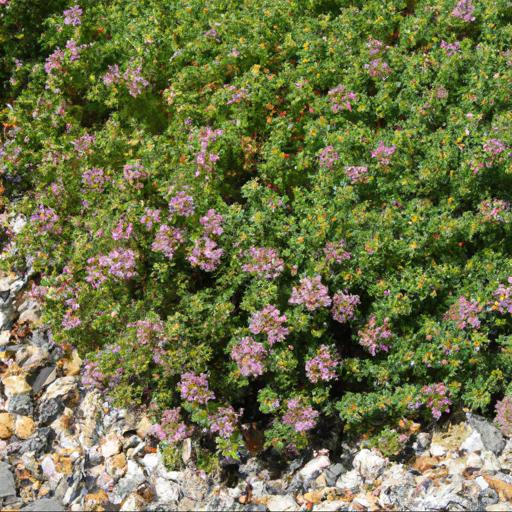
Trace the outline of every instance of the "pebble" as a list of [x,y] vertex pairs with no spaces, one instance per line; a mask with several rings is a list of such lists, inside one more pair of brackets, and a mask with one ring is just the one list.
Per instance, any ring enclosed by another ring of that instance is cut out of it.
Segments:
[[0,462],[0,498],[10,497],[16,495],[16,489],[15,484],[14,477],[11,471],[10,465],[4,462]]

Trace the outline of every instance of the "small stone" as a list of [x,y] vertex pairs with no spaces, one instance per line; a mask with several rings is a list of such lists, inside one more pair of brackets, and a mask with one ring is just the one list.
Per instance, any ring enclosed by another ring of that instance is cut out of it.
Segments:
[[145,509],[145,502],[143,498],[139,495],[135,493],[131,493],[125,500],[120,508],[120,512],[139,512]]
[[344,474],[338,479],[336,483],[336,487],[341,489],[346,490],[353,492],[357,490],[363,483],[360,475],[358,471],[354,469]]
[[63,512],[65,509],[59,499],[53,498],[42,498],[37,500],[36,500],[21,509],[23,511],[46,512]]
[[47,427],[43,427],[38,429],[31,438],[23,442],[23,444],[20,450],[22,453],[34,451],[35,452],[41,452],[46,451],[51,444],[55,436],[54,432],[51,428]]
[[324,474],[326,479],[327,485],[331,487],[335,485],[337,478],[345,471],[345,467],[341,463],[337,463],[332,465],[325,469]]
[[45,425],[53,421],[60,415],[64,408],[64,405],[60,399],[56,398],[45,401],[41,401],[39,405],[39,422],[41,425]]
[[294,498],[288,494],[284,496],[271,496],[266,505],[268,510],[271,512],[290,511],[297,511],[299,508]]
[[16,352],[16,360],[17,364],[27,371],[32,371],[43,366],[48,359],[49,354],[47,349],[31,345],[26,345]]
[[24,375],[11,375],[13,376],[4,377],[2,380],[3,386],[4,384],[5,395],[9,398],[16,395],[28,393],[31,391],[31,388],[27,382]]
[[47,366],[49,367],[42,368],[39,372],[34,382],[32,387],[34,393],[38,393],[46,386],[50,384],[55,381],[57,375],[55,366]]
[[77,350],[73,350],[71,358],[64,360],[63,367],[64,371],[67,376],[74,376],[79,375],[82,362],[82,360],[79,356]]
[[326,455],[320,455],[309,461],[299,472],[300,478],[301,476],[303,480],[307,480],[313,477],[315,473],[319,472],[330,465],[330,458]]
[[184,464],[188,464],[191,461],[192,457],[192,442],[191,438],[187,438],[183,441],[182,452],[182,460]]
[[15,424],[15,433],[18,438],[25,440],[31,437],[34,432],[36,427],[34,422],[32,418],[28,416],[17,416]]
[[346,502],[339,500],[335,500],[331,501],[325,501],[321,503],[314,506],[313,509],[314,512],[335,512],[343,510],[346,510],[347,506]]
[[472,452],[479,452],[485,449],[481,436],[475,429],[464,441],[460,446],[460,450],[466,451],[471,453]]
[[502,501],[504,502],[498,502],[498,503],[486,506],[486,511],[489,512],[508,512],[512,511],[512,506],[510,503],[506,502]]
[[151,422],[147,416],[143,416],[138,423],[136,428],[136,432],[138,436],[142,439],[143,439],[148,435],[151,430],[152,426]]
[[33,412],[33,406],[31,398],[28,394],[22,394],[20,395],[15,395],[9,399],[7,406],[7,411],[14,414],[20,414],[26,416],[32,416]]
[[9,464],[4,462],[0,462],[0,498],[3,498],[16,495],[16,490],[14,477],[11,471]]
[[111,457],[106,461],[105,466],[107,473],[115,478],[122,477],[126,472],[127,462],[126,457],[124,453],[120,453]]
[[495,455],[499,455],[503,450],[505,446],[505,439],[498,429],[483,417],[468,413],[467,416],[468,421],[472,428],[480,434],[482,442],[486,449],[492,451]]
[[447,454],[447,449],[439,444],[433,443],[430,446],[430,454],[434,457],[442,457]]
[[303,497],[307,502],[315,504],[320,503],[322,500],[325,492],[316,490],[317,491],[312,491],[305,493]]
[[180,492],[179,485],[173,482],[172,482],[160,477],[156,479],[155,486],[156,493],[160,501],[164,503],[168,503],[177,502],[180,496]]
[[482,476],[478,476],[476,479],[475,477],[475,481],[480,488],[481,490],[485,490],[489,488],[489,484],[487,482]]
[[9,413],[0,413],[0,439],[8,439],[12,436],[14,429],[14,420],[13,416]]
[[62,377],[53,382],[48,388],[42,397],[42,401],[44,402],[51,399],[59,397],[65,397],[71,392],[76,389],[77,382],[75,377]]
[[485,450],[480,455],[483,463],[482,470],[485,471],[489,471],[491,472],[500,470],[500,466],[499,461],[495,454],[491,451]]
[[139,465],[134,460],[128,460],[126,475],[121,479],[113,490],[110,496],[110,501],[114,504],[119,504],[124,500],[127,495],[136,490],[137,487],[145,481],[145,477],[143,472]]
[[10,330],[4,330],[0,332],[0,347],[4,346],[8,344],[10,339]]
[[467,467],[472,468],[477,468],[477,469],[482,467],[482,460],[479,455],[473,452],[468,455],[466,462]]
[[102,456],[106,459],[113,455],[118,454],[121,450],[121,442],[118,436],[114,433],[110,433],[104,438],[100,442]]
[[385,469],[387,461],[377,453],[364,448],[358,453],[354,459],[353,464],[354,469],[356,469],[365,481],[372,482],[376,480]]

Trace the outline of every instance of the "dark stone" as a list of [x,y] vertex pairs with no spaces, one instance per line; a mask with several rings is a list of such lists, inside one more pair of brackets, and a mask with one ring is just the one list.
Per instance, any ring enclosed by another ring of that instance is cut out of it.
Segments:
[[485,509],[488,505],[492,505],[499,502],[499,496],[497,492],[493,489],[489,487],[489,488],[481,491],[478,497],[479,505],[479,510]]
[[334,487],[339,476],[343,473],[347,471],[345,467],[341,463],[333,464],[324,470],[324,475],[327,482],[327,486]]
[[499,430],[487,420],[483,417],[469,413],[466,416],[471,427],[479,433],[485,448],[493,452],[497,456],[501,454],[506,444],[503,436]]
[[48,451],[55,436],[55,432],[49,427],[43,427],[36,431],[36,432],[31,438],[24,442],[20,448],[21,453],[25,453],[29,451],[40,452]]
[[25,416],[33,416],[33,406],[31,398],[28,394],[13,395],[9,400],[7,409],[9,413],[19,414]]
[[16,496],[16,491],[14,477],[10,469],[10,465],[4,462],[0,462],[0,498],[4,498],[10,496]]
[[[51,382],[52,373],[56,370],[56,366],[49,366],[40,370],[32,386],[33,392],[37,393],[42,390],[45,386]],[[55,378],[52,379],[55,380]]]
[[64,404],[60,398],[54,398],[46,401],[39,406],[39,420],[40,424],[44,425],[50,423],[55,420],[64,409]]
[[41,348],[48,344],[49,342],[48,336],[46,331],[44,330],[39,329],[32,332],[31,344],[35,345]]
[[34,501],[20,510],[25,511],[50,512],[62,512],[66,510],[58,498],[43,498]]

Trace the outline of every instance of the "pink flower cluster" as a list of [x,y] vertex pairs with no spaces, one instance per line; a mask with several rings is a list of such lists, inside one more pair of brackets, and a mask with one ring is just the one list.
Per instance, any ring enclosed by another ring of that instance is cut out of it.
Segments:
[[36,212],[31,215],[30,219],[37,227],[39,233],[46,233],[59,234],[62,230],[57,224],[59,220],[59,217],[53,208],[44,206],[41,203],[37,208]]
[[452,12],[452,16],[456,17],[464,21],[468,22],[472,22],[476,19],[473,15],[474,11],[474,7],[471,0],[459,0]]
[[331,104],[331,109],[333,113],[337,113],[344,110],[352,111],[352,106],[351,101],[355,101],[357,98],[356,94],[352,92],[347,92],[343,85],[339,85],[331,90],[329,90],[328,94]]
[[134,250],[118,248],[113,250],[107,255],[102,255],[98,257],[92,257],[87,260],[86,274],[86,281],[91,284],[94,288],[98,288],[107,278],[107,273],[119,279],[126,280],[133,278],[136,274],[135,269],[136,263]]
[[123,175],[126,181],[131,184],[135,188],[141,190],[144,186],[142,181],[146,179],[148,175],[143,166],[140,162],[136,162],[132,164],[128,164],[124,165],[123,170]]
[[364,183],[368,183],[368,168],[365,166],[346,166],[345,169],[345,174],[353,184]]
[[160,217],[161,213],[160,209],[154,209],[146,208],[145,213],[141,216],[140,221],[146,228],[148,231],[152,229],[154,225],[160,223]]
[[96,138],[95,136],[86,133],[78,138],[71,142],[76,152],[80,154],[84,154],[87,153],[91,145],[95,142]]
[[503,214],[509,212],[510,208],[510,204],[506,201],[498,199],[493,199],[491,200],[486,200],[481,202],[479,206],[479,210],[483,217],[485,221],[490,222],[505,222],[505,217],[504,219]]
[[385,318],[382,325],[378,325],[375,315],[371,315],[366,325],[362,330],[358,331],[359,340],[359,344],[369,352],[374,357],[378,351],[383,351],[387,352],[389,349],[387,342],[393,335],[388,323],[389,319]]
[[462,295],[455,304],[453,304],[445,315],[445,319],[455,321],[457,328],[462,329],[469,327],[476,329],[480,327],[481,323],[477,315],[482,311],[482,308],[476,300],[468,300]]
[[334,319],[340,323],[345,323],[351,320],[355,317],[355,312],[357,307],[360,303],[360,297],[357,295],[351,295],[345,291],[336,293],[333,297],[333,304],[331,312]]
[[325,257],[326,261],[329,262],[333,261],[337,263],[340,263],[351,258],[351,254],[347,251],[345,249],[346,244],[345,240],[341,240],[338,242],[327,242],[323,250]]
[[326,286],[321,283],[321,276],[318,275],[312,278],[306,277],[301,280],[299,286],[292,289],[292,294],[289,300],[289,304],[301,304],[305,306],[308,311],[313,311],[322,307],[327,307],[331,305],[331,300],[328,294],[328,290]]
[[245,377],[262,375],[264,373],[265,365],[265,359],[267,355],[267,351],[263,344],[255,341],[253,338],[248,336],[241,339],[231,350],[231,358],[237,363],[240,373]]
[[219,266],[221,258],[224,252],[223,249],[219,248],[216,242],[209,237],[203,236],[195,241],[195,243],[190,255],[187,258],[191,265],[207,272],[213,271]]
[[93,168],[85,171],[82,175],[82,183],[92,190],[99,192],[103,192],[106,184],[110,179],[106,176],[105,171],[101,168]]
[[[493,309],[498,310],[501,314],[508,313],[512,314],[512,286],[506,286],[504,284],[500,283],[499,287],[494,291],[493,295],[497,301],[493,305]],[[512,277],[508,277],[508,284],[512,285]]]
[[424,403],[428,409],[429,408],[434,419],[439,420],[442,414],[450,412],[450,406],[452,403],[449,397],[447,396],[448,390],[443,383],[436,383],[431,385],[422,387],[420,394],[424,396],[423,403],[420,401],[409,404],[409,409],[418,409]]
[[460,43],[457,41],[453,43],[449,43],[443,40],[442,39],[440,46],[441,48],[445,50],[445,51],[448,56],[452,56],[459,52],[460,52]]
[[226,105],[230,105],[235,103],[239,103],[244,99],[246,98],[248,94],[248,90],[247,88],[237,89],[235,86],[231,85],[226,85],[225,84],[224,89],[231,91],[234,94],[227,100]]
[[81,377],[81,381],[82,385],[86,388],[92,388],[100,390],[104,388],[103,382],[105,378],[104,373],[100,370],[97,362],[88,360],[85,360],[81,370],[82,374]]
[[373,151],[371,153],[372,158],[376,158],[381,165],[389,165],[391,161],[391,156],[395,153],[396,149],[396,145],[389,146],[385,146],[384,141],[379,141],[377,148]]
[[45,62],[44,69],[47,74],[51,74],[54,70],[61,71],[63,68],[63,63],[65,56],[64,50],[57,48],[53,53],[49,55]]
[[221,214],[217,213],[215,209],[209,209],[205,215],[200,218],[200,223],[204,228],[204,233],[207,235],[214,235],[219,236],[223,234],[224,230],[222,224],[224,219]]
[[384,80],[392,73],[392,71],[388,63],[381,58],[377,58],[372,60],[367,64],[365,64],[365,67],[368,71],[369,75],[373,78],[380,78]]
[[501,140],[494,138],[492,138],[483,144],[483,148],[485,152],[493,156],[496,156],[502,153],[506,150],[506,146]]
[[260,274],[264,279],[273,279],[279,276],[279,275],[284,269],[284,261],[279,256],[277,250],[272,248],[258,247],[251,247],[246,253],[246,257],[250,258],[250,262],[243,265],[242,268],[245,272],[256,274]]
[[251,317],[249,326],[249,330],[254,334],[258,334],[263,333],[267,335],[268,342],[271,346],[275,343],[284,340],[289,333],[289,329],[283,326],[287,320],[286,315],[280,315],[280,311],[274,306],[269,304],[259,311],[254,313]]
[[153,425],[151,429],[151,434],[158,438],[161,441],[166,441],[172,443],[176,443],[184,440],[192,435],[193,429],[184,423],[181,418],[181,407],[166,410],[162,413],[162,417],[160,423]]
[[152,251],[163,253],[168,259],[172,260],[179,245],[184,242],[184,237],[183,232],[179,229],[171,227],[165,224],[164,224],[159,227],[159,229],[151,246]]
[[321,168],[332,169],[334,165],[339,159],[339,154],[335,151],[334,147],[330,145],[322,149],[319,155],[319,161]]
[[505,396],[502,400],[497,402],[496,407],[496,416],[495,421],[499,426],[502,433],[506,436],[512,438],[512,396]]
[[133,230],[133,223],[128,223],[124,220],[120,220],[116,226],[112,231],[111,235],[114,240],[120,240],[124,239],[127,240],[131,237]]
[[242,412],[237,412],[230,406],[226,407],[221,407],[216,410],[214,414],[207,416],[210,423],[210,431],[215,434],[216,434],[225,439],[229,439],[236,430],[239,418]]
[[313,429],[316,423],[319,413],[310,406],[303,405],[300,399],[295,398],[287,400],[287,411],[283,417],[283,423],[292,426],[296,432],[301,433]]
[[203,373],[197,375],[191,372],[187,372],[182,374],[180,382],[178,384],[178,388],[181,394],[182,399],[183,399],[196,404],[205,404],[210,400],[214,399],[215,397],[214,393],[209,390],[209,385],[207,375]]
[[158,320],[139,320],[135,322],[128,324],[128,327],[132,327],[136,329],[137,341],[142,345],[152,345],[156,343],[160,344],[162,340],[162,336],[164,331],[164,327],[162,321]]
[[325,345],[321,345],[318,350],[316,356],[308,360],[305,365],[306,374],[308,378],[312,383],[316,383],[320,381],[329,381],[336,378],[336,368],[339,366],[340,362],[333,356],[329,347]]
[[188,195],[184,191],[180,191],[173,197],[171,199],[169,203],[169,210],[171,214],[175,214],[180,215],[186,217],[193,215],[195,209],[194,205],[194,201],[192,197]]
[[139,96],[143,91],[143,90],[149,86],[149,82],[142,76],[142,70],[141,66],[130,65],[121,76],[120,67],[116,64],[114,65],[108,65],[107,72],[104,76],[103,79],[104,84],[108,87],[118,83],[123,84],[127,87],[129,94],[133,97]]
[[63,11],[64,19],[64,24],[66,25],[79,26],[81,23],[81,17],[83,13],[82,9],[79,5],[75,5],[75,6]]
[[214,165],[219,159],[219,155],[210,151],[209,150],[209,145],[217,140],[223,134],[223,130],[219,129],[214,130],[210,127],[201,128],[199,135],[199,141],[200,149],[195,158],[196,166],[196,170],[195,175],[196,177],[200,175],[202,171],[209,173],[213,172]]

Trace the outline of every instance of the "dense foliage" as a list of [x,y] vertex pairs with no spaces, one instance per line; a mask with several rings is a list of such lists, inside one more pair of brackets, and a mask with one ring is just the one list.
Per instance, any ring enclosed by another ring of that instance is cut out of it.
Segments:
[[406,442],[412,420],[433,421],[457,407],[492,413],[497,400],[511,393],[512,329],[512,168],[511,164],[512,4],[507,0],[208,0],[108,0],[45,3],[46,12],[27,16],[26,0],[0,0],[3,144],[0,153],[7,212],[25,214],[27,223],[16,235],[4,227],[6,266],[30,261],[39,277],[31,295],[42,302],[55,340],[64,347],[75,346],[88,357],[83,382],[104,390],[120,404],[149,407],[158,421],[154,433],[163,441],[176,443],[203,429],[225,453],[235,453],[241,439],[240,424],[254,421],[264,430],[269,446],[299,446],[324,422],[341,423],[346,431]]

